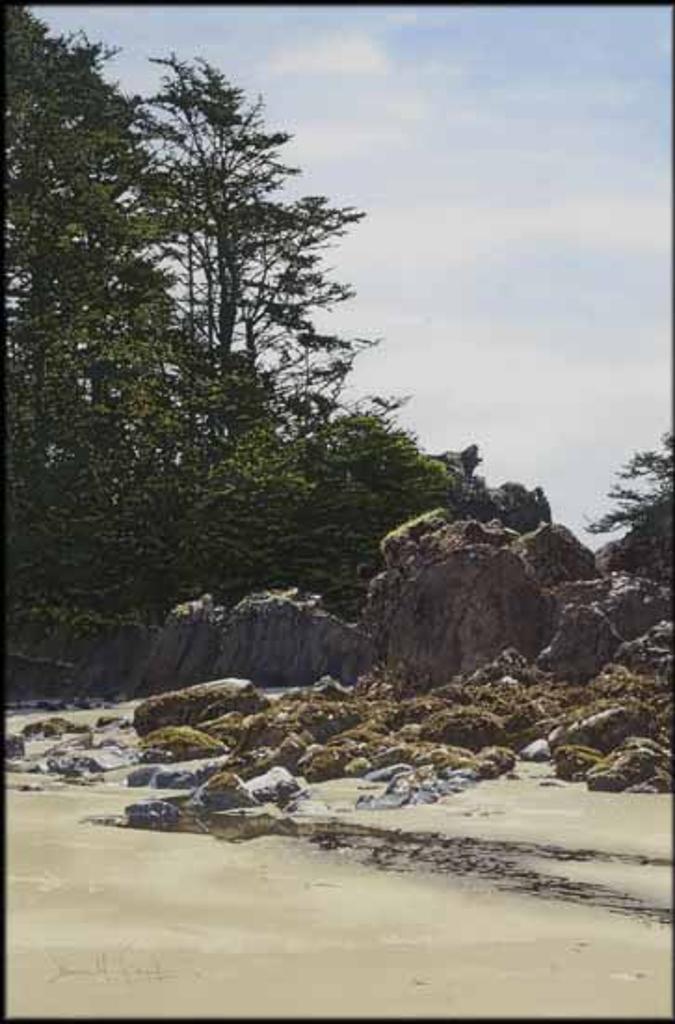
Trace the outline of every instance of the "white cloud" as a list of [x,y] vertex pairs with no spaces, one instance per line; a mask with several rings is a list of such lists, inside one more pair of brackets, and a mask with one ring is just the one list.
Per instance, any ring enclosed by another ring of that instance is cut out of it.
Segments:
[[524,245],[551,242],[569,244],[581,250],[602,249],[662,254],[667,258],[673,241],[668,204],[656,200],[607,199],[581,199],[529,207],[499,207],[462,204],[370,209],[364,223],[341,243],[340,252],[346,268],[372,276],[372,267],[377,266],[379,279],[384,273],[414,266],[426,273],[456,263],[464,264],[512,251],[515,257]]
[[271,54],[266,63],[266,70],[274,74],[333,75],[385,75],[390,69],[390,63],[384,51],[368,36],[360,34],[346,33],[318,39],[309,38],[301,45],[282,48]]

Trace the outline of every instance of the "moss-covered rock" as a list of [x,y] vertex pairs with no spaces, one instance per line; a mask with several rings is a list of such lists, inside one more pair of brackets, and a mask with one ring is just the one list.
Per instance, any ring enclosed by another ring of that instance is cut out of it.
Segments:
[[241,712],[235,711],[200,723],[199,729],[230,748],[234,748],[238,743],[244,730],[244,724],[248,717]]
[[147,734],[141,741],[141,750],[151,749],[158,750],[170,755],[174,761],[192,760],[220,755],[227,752],[227,748],[222,744],[207,734],[189,726],[167,726]]
[[231,771],[225,770],[214,775],[195,791],[190,799],[188,806],[212,811],[232,810],[242,808],[259,806],[259,800],[248,790],[239,776]]
[[416,542],[424,535],[442,528],[452,521],[452,515],[446,507],[438,507],[434,509],[410,519],[404,522],[387,534],[380,543],[380,551],[388,567],[397,561],[408,542]]
[[402,701],[400,706],[401,714],[401,728],[405,725],[421,725],[428,721],[431,717],[440,712],[447,711],[449,707],[449,701],[434,695],[417,697]]
[[354,759],[354,752],[350,746],[323,747],[310,752],[303,757],[298,765],[298,769],[308,782],[320,782],[344,776],[347,764]]
[[477,760],[475,754],[466,748],[443,745],[439,746],[433,744],[419,743],[415,745],[415,751],[411,758],[411,763],[416,767],[424,765],[430,765],[437,771],[463,769],[468,768],[477,769]]
[[652,783],[652,792],[672,792],[672,761],[671,752],[648,738],[638,737],[631,737],[619,748],[615,750],[591,768],[586,775],[588,790],[612,792],[621,792],[637,786]]
[[560,524],[542,523],[537,529],[524,535],[514,542],[513,549],[520,555],[542,585],[546,587],[552,587],[562,582],[597,578],[599,573],[596,567],[594,553],[580,542],[569,529]]
[[500,743],[503,737],[504,723],[502,718],[490,712],[471,706],[439,711],[423,724],[420,734],[420,739],[457,746],[465,747],[472,751],[478,751],[483,747]]
[[269,707],[271,701],[251,683],[244,680],[222,679],[152,696],[140,703],[135,709],[133,724],[140,737],[165,726],[194,725],[237,711],[245,715],[254,714]]
[[479,776],[483,779],[494,779],[514,769],[517,760],[515,752],[511,748],[500,746],[490,746],[482,749],[478,754],[476,759]]
[[332,737],[327,741],[327,746],[333,746],[341,744],[346,740],[349,740],[370,745],[378,745],[390,738],[390,734],[386,728],[381,722],[369,720],[365,722],[344,731]]
[[647,707],[636,701],[626,702],[603,707],[600,701],[596,706],[583,709],[576,709],[565,716],[565,721],[548,736],[552,749],[561,745],[588,746],[607,753],[619,746],[624,739],[632,735],[652,735],[655,728],[655,722]]
[[556,776],[566,781],[584,781],[589,770],[597,765],[602,759],[602,754],[599,750],[579,745],[560,745],[553,750],[553,758]]
[[315,741],[322,744],[327,742],[330,738],[362,723],[362,712],[353,704],[334,701],[301,704],[294,719],[294,726],[307,731]]
[[45,738],[56,738],[69,733],[78,734],[91,733],[91,727],[81,723],[77,723],[58,716],[55,716],[27,723],[22,730],[22,735],[28,739],[41,736]]
[[344,774],[347,777],[361,777],[373,768],[373,764],[368,758],[361,756],[354,758],[345,765]]

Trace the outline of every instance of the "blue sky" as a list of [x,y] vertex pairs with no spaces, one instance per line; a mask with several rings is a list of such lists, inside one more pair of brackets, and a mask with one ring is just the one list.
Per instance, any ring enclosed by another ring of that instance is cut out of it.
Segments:
[[253,97],[263,94],[268,125],[294,134],[284,158],[304,171],[293,183],[293,193],[324,194],[336,205],[354,205],[368,214],[328,257],[337,277],[354,285],[358,296],[319,322],[344,333],[382,338],[382,345],[363,356],[353,376],[353,393],[410,394],[400,419],[431,453],[478,443],[484,459],[481,469],[491,485],[510,479],[545,487],[554,515],[594,547],[605,540],[584,533],[585,520],[604,511],[615,473],[635,450],[654,447],[671,423],[671,93],[672,85],[671,16],[668,6],[592,7],[109,5],[35,5],[30,9],[56,33],[84,30],[91,39],[122,47],[107,71],[127,92],[153,93],[161,73],[148,57],[205,58]]

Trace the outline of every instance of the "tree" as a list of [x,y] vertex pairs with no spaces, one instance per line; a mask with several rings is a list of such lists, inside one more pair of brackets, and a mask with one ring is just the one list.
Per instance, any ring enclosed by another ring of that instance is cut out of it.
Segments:
[[102,69],[113,52],[82,37],[50,38],[46,27],[24,8],[11,6],[7,13],[6,223],[7,455],[10,609],[65,603],[113,609],[129,602],[129,579],[124,577],[127,547],[140,537],[136,526],[129,533],[125,504],[134,503],[147,480],[147,461],[161,462],[158,426],[166,444],[165,419],[171,416],[172,404],[166,372],[171,308],[167,278],[151,248],[159,241],[159,226],[144,206],[140,187],[149,158],[138,130],[138,98],[127,98],[102,78]]
[[673,433],[663,434],[661,441],[662,450],[641,451],[635,454],[617,475],[619,480],[640,482],[644,485],[643,489],[616,483],[608,493],[608,497],[616,502],[618,507],[588,525],[588,531],[597,534],[612,532],[621,528],[628,528],[642,534],[664,534],[672,531],[673,499]]
[[260,587],[292,582],[321,591],[334,609],[353,614],[364,591],[356,567],[376,565],[378,541],[396,523],[437,504],[447,485],[445,469],[420,455],[416,443],[391,419],[402,401],[373,395],[348,407],[342,392],[355,358],[369,342],[319,332],[315,316],[352,296],[350,287],[333,282],[323,264],[325,250],[364,215],[351,208],[333,208],[323,196],[284,201],[277,194],[297,171],[284,165],[277,154],[289,135],[264,128],[261,102],[247,105],[243,93],[207,64],[160,61],[170,72],[154,100],[126,96],[102,77],[111,51],[82,37],[54,37],[26,8],[10,7],[8,19],[7,136],[7,242],[8,610],[11,624],[139,619],[158,621],[177,600],[207,589],[228,603]]
[[[316,422],[326,422],[337,407],[344,382],[359,351],[373,343],[361,339],[346,339],[317,331],[313,319],[317,311],[331,309],[354,294],[349,286],[331,281],[322,263],[325,250],[365,215],[350,207],[334,208],[321,196],[308,196],[284,202],[277,194],[299,171],[282,163],[278,151],[291,138],[287,133],[268,130],[264,124],[262,99],[248,105],[242,92],[205,61],[197,60],[191,65],[172,57],[154,62],[167,69],[160,91],[146,103],[146,134],[155,150],[153,201],[171,233],[171,242],[162,252],[176,272],[175,301],[181,311],[194,374],[212,383],[203,422],[211,444],[246,429],[266,405],[272,409],[280,430],[283,423],[290,434],[311,430]],[[239,400],[254,392],[257,400],[241,422]]]

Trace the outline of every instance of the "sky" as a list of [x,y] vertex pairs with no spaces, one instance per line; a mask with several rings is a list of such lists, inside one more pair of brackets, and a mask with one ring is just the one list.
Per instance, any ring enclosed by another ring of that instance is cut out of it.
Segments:
[[316,322],[346,336],[380,338],[381,344],[361,356],[352,375],[351,394],[409,395],[398,419],[430,454],[479,444],[482,473],[491,487],[511,479],[546,490],[554,516],[593,549],[613,537],[587,534],[586,524],[613,506],[605,495],[634,451],[656,448],[672,423],[672,155],[672,17],[669,6],[257,5],[95,5],[31,5],[31,11],[59,35],[83,29],[90,39],[121,48],[106,72],[125,92],[152,95],[162,74],[150,57],[204,58],[253,99],[263,96],[267,126],[294,136],[283,149],[284,162],[303,169],[287,195],[326,195],[335,206],[353,206],[367,213],[326,259],[336,279],[352,284],[357,295]]

